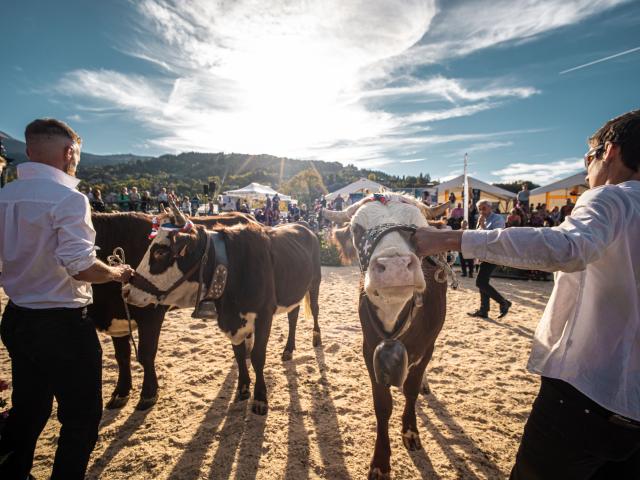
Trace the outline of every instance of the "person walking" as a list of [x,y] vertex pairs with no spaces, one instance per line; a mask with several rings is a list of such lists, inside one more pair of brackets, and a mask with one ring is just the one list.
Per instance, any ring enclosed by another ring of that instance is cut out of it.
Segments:
[[516,267],[556,272],[554,289],[536,331],[528,366],[529,371],[541,376],[541,385],[525,427],[510,480],[601,479],[631,480],[640,478],[640,286],[640,250],[637,246],[640,235],[640,110],[635,110],[608,121],[588,141],[589,150],[584,157],[589,189],[580,196],[571,212],[560,226],[548,228],[522,228],[476,232],[445,232],[420,229],[414,236],[417,253],[422,256],[459,248],[482,259]]
[[[499,313],[498,318],[504,317],[508,312],[512,304],[509,300],[505,299],[490,283],[491,276],[498,265],[486,261],[482,261],[475,281],[480,293],[480,308],[473,312],[468,313],[469,316],[482,318],[487,318],[490,310],[490,300],[492,299],[499,304]],[[478,222],[478,229],[488,231],[505,228],[505,222],[502,216],[492,211],[491,203],[487,200],[483,199],[476,203],[480,216]],[[462,252],[463,258],[481,258],[458,249]]]
[[86,306],[92,302],[91,283],[126,282],[134,271],[127,265],[111,267],[96,259],[95,238],[88,199],[76,189],[79,182],[74,176],[80,157],[81,138],[66,124],[54,119],[38,119],[28,125],[25,132],[27,157],[31,160],[18,166],[18,178],[0,191],[0,261],[2,265],[1,283],[10,300],[4,312],[0,326],[1,339],[10,354],[12,373],[12,407],[0,440],[0,477],[4,480],[22,480],[29,479],[37,440],[49,418],[54,397],[58,405],[57,415],[61,425],[51,478],[55,480],[82,480],[97,438],[102,409],[102,351],[93,323],[87,316]]

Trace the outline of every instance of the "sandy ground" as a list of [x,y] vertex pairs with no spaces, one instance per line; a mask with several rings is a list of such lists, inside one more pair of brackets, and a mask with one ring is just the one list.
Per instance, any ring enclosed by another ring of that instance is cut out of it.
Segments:
[[[299,319],[297,347],[293,360],[284,364],[280,359],[287,332],[286,314],[275,318],[265,368],[271,409],[266,417],[253,416],[247,402],[233,403],[236,375],[231,346],[214,324],[190,319],[191,310],[169,312],[161,337],[157,365],[161,387],[159,403],[148,412],[134,412],[142,376],[141,368],[135,364],[132,401],[120,411],[105,411],[98,441],[87,472],[90,479],[360,479],[365,479],[375,440],[375,421],[369,381],[361,353],[361,333],[356,311],[358,272],[355,267],[323,268],[320,320],[324,346],[312,348],[310,320]],[[433,394],[418,399],[418,422],[424,450],[411,455],[403,447],[399,430],[404,396],[394,391],[394,410],[390,427],[392,447],[392,474],[395,479],[498,479],[507,477],[539,380],[525,370],[532,334],[552,287],[552,282],[529,282],[494,279],[493,284],[515,303],[510,315],[498,321],[495,304],[489,320],[472,319],[464,313],[476,308],[479,300],[472,280],[462,278],[461,289],[449,292],[447,318],[428,371]],[[39,441],[33,472],[37,479],[48,478],[59,427],[54,413]],[[110,338],[102,337],[104,356],[104,397],[111,393],[117,372]],[[0,349],[0,378],[10,379],[10,363],[5,348]]]

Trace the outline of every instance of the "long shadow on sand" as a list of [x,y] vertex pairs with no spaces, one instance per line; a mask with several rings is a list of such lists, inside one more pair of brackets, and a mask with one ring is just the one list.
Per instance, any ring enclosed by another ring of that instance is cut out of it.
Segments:
[[339,428],[338,417],[335,406],[332,400],[330,384],[327,378],[324,352],[321,347],[314,349],[321,378],[312,387],[313,391],[312,395],[313,409],[311,415],[316,427],[318,445],[325,470],[325,478],[346,480],[351,478],[345,465],[343,443]]
[[[136,430],[140,427],[151,410],[143,411],[133,411],[129,417],[119,429],[117,437],[113,439],[106,449],[92,464],[86,474],[86,478],[91,479],[98,479],[111,460],[123,449],[126,448],[130,438]],[[114,417],[117,416],[117,412],[114,412]]]
[[302,411],[298,390],[298,376],[296,364],[301,359],[294,359],[284,363],[286,370],[287,383],[290,400],[289,407],[287,411],[288,417],[288,452],[286,468],[284,476],[285,480],[304,480],[309,478],[309,460],[310,448],[308,434],[305,427],[301,411]]
[[[496,464],[488,457],[466,433],[462,427],[455,421],[445,406],[432,393],[423,398],[429,408],[449,430],[447,436],[432,422],[423,409],[419,400],[416,405],[416,411],[428,430],[434,437],[449,460],[452,467],[456,469],[460,478],[469,479],[476,479],[480,478],[471,470],[471,464],[484,473],[487,478],[496,479],[505,478],[504,474]],[[455,444],[464,451],[464,456],[459,454],[452,448]]]
[[532,339],[534,334],[533,330],[525,327],[519,326],[513,326],[504,322],[508,322],[508,316],[500,321],[494,320],[490,318],[482,319],[484,318],[479,318],[478,320],[484,321],[495,325],[508,330],[515,334],[523,337],[528,339]]
[[181,457],[173,468],[168,476],[171,479],[188,479],[197,478],[205,456],[209,448],[221,422],[225,418],[223,413],[233,397],[235,381],[237,377],[237,369],[234,365],[228,373],[223,382],[216,397],[212,402],[195,434],[184,448]]
[[234,463],[237,464],[235,478],[246,480],[255,479],[259,465],[264,437],[265,428],[268,415],[261,416],[251,413],[251,400],[228,404],[227,412],[223,414],[225,420],[224,425],[218,434],[219,442],[210,469],[208,477],[212,480],[225,480],[230,478]]

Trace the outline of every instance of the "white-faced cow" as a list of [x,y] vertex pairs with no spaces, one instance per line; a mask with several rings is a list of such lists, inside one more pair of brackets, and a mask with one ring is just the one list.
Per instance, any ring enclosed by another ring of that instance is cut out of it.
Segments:
[[428,219],[444,211],[446,206],[429,209],[415,199],[399,194],[373,194],[341,212],[323,211],[326,219],[336,222],[350,222],[350,238],[353,248],[345,244],[345,238],[341,236],[344,255],[356,254],[363,275],[360,287],[359,314],[363,332],[363,354],[370,377],[377,423],[377,436],[368,479],[390,479],[390,449],[388,424],[392,409],[391,384],[403,389],[405,406],[402,418],[402,441],[407,450],[422,449],[416,422],[415,405],[426,367],[432,356],[435,341],[443,325],[446,309],[446,280],[441,259],[417,258],[409,238],[417,227],[428,227]]
[[[95,324],[97,329],[112,336],[118,369],[118,377],[115,388],[110,399],[106,404],[107,409],[121,408],[127,403],[132,385],[130,361],[131,351],[129,327],[121,294],[121,284],[114,282],[93,285],[93,302],[88,308],[89,314]],[[117,246],[123,248],[127,263],[136,265],[141,261],[150,243],[149,236],[153,223],[152,216],[140,213],[93,213],[92,220],[96,233],[96,244],[99,248],[97,256],[105,262]],[[136,410],[146,410],[157,402],[158,382],[155,367],[155,360],[160,332],[167,308],[166,306],[144,307],[129,306],[132,319],[132,328],[139,330],[139,345],[138,358],[144,370],[144,377],[139,401],[136,406]],[[234,213],[207,217],[196,217],[192,221],[209,226],[256,222],[251,217],[240,213]]]
[[161,228],[136,270],[131,282],[123,288],[129,303],[140,306],[154,304],[197,307],[193,314],[206,309],[210,318],[217,318],[219,326],[231,341],[239,372],[237,402],[250,397],[250,380],[246,360],[249,355],[256,375],[252,412],[262,415],[267,413],[267,395],[263,372],[267,346],[273,314],[285,311],[289,313],[290,331],[283,358],[289,358],[295,346],[295,328],[300,305],[304,300],[314,318],[314,346],[320,343],[318,294],[321,277],[319,242],[314,233],[302,225],[292,224],[271,228],[251,224],[218,228],[210,230],[198,225],[188,225],[183,218],[179,223],[180,229]]

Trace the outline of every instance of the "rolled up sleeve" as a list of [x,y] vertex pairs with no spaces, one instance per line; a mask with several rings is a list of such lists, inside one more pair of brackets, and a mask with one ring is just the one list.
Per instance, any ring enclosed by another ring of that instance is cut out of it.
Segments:
[[518,227],[488,231],[467,231],[463,232],[461,249],[464,256],[510,267],[548,271],[561,271],[570,272],[584,270],[588,264],[599,259],[623,227],[624,207],[611,188],[602,188],[585,192],[579,200],[572,214],[560,226],[549,228]]
[[90,208],[87,198],[81,194],[73,194],[64,199],[53,211],[53,227],[57,234],[58,243],[55,252],[56,261],[65,268],[70,275],[74,276],[92,266],[96,262],[95,243],[95,231],[92,225]]

